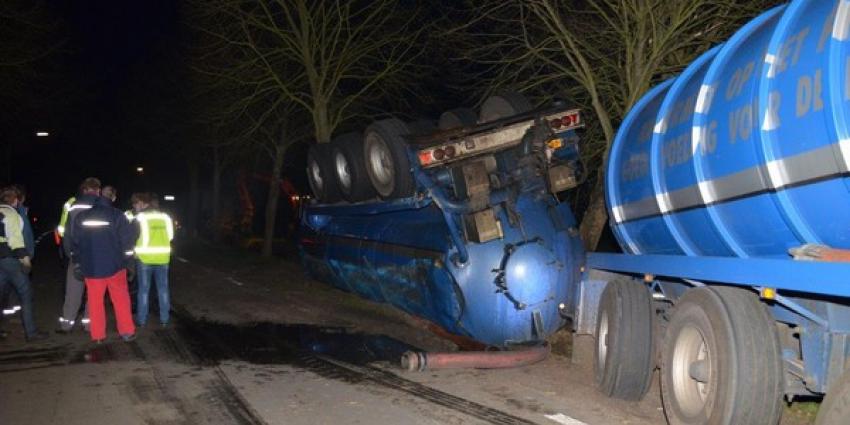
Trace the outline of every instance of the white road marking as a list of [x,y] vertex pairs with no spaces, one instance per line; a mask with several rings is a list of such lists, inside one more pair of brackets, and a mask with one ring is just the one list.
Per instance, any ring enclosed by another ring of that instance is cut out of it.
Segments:
[[238,286],[242,286],[245,284],[237,280],[232,277],[228,277],[227,279]]
[[175,257],[177,260],[183,263],[188,263],[190,262],[186,259],[182,257]]
[[543,415],[547,418],[553,421],[563,425],[588,425],[584,423],[562,413],[558,413],[551,415]]

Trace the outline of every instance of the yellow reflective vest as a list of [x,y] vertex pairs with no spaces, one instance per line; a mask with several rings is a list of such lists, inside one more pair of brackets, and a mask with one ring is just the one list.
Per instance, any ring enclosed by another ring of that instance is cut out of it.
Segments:
[[72,205],[75,203],[76,199],[75,197],[72,197],[67,200],[63,206],[61,215],[59,223],[57,227],[57,231],[60,237],[64,237],[69,211]]
[[139,237],[136,244],[135,253],[138,259],[145,264],[157,265],[168,264],[170,260],[171,248],[171,242],[174,236],[174,228],[172,220],[166,213],[154,210],[140,212],[134,216],[135,220],[139,227]]
[[11,257],[22,258],[28,255],[25,246],[25,242],[23,236],[23,228],[24,224],[22,218],[14,207],[4,204],[0,204],[0,258]]

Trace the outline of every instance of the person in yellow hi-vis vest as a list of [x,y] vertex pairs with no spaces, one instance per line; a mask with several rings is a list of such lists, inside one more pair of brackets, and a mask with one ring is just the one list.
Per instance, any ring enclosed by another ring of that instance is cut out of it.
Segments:
[[159,306],[159,317],[161,326],[167,326],[169,322],[170,298],[168,277],[171,248],[171,242],[174,236],[174,228],[172,220],[167,214],[152,207],[154,203],[150,194],[145,194],[135,199],[134,208],[137,212],[134,218],[138,228],[139,235],[135,249],[137,264],[136,276],[138,284],[136,320],[138,327],[146,326],[149,307],[149,296],[152,278],[156,283]]

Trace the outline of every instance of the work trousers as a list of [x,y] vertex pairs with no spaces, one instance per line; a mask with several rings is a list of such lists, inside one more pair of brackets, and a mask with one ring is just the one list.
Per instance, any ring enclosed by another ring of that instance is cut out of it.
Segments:
[[[64,331],[68,331],[72,329],[75,324],[80,308],[83,303],[83,295],[85,291],[85,283],[74,276],[74,264],[69,261],[66,273],[65,295],[61,318],[59,318],[60,328]],[[88,324],[88,309],[86,308],[82,321],[83,325]]]
[[34,319],[33,306],[33,295],[31,283],[26,273],[25,274],[19,259],[8,257],[0,260],[0,294],[6,290],[6,286],[11,284],[12,288],[16,291],[21,305],[21,318],[25,333],[28,338],[36,334],[37,330]]
[[104,340],[106,336],[106,322],[104,300],[105,292],[109,292],[116,318],[118,331],[121,336],[127,336],[135,334],[135,326],[133,321],[127,284],[126,268],[111,276],[103,278],[86,278],[85,282],[88,293],[88,303],[90,319],[90,331],[91,339],[95,341]]

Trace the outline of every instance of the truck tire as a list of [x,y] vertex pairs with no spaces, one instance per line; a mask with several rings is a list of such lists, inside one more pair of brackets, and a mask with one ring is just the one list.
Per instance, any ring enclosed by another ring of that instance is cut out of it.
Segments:
[[850,415],[850,370],[845,369],[845,371],[837,382],[830,386],[820,407],[816,420],[815,425],[833,425],[846,424]]
[[308,182],[315,198],[319,201],[325,203],[330,203],[339,201],[341,196],[333,168],[331,151],[331,147],[327,144],[315,144],[308,149],[307,168]]
[[668,422],[673,425],[688,424],[734,424],[738,425],[777,424],[782,414],[783,378],[783,366],[778,335],[774,321],[755,293],[743,288],[718,286],[689,289],[678,301],[667,328],[662,355],[661,378],[662,399]]
[[479,117],[479,123],[484,123],[493,121],[532,110],[532,105],[525,96],[517,92],[506,92],[491,96],[485,100],[481,107]]
[[601,296],[597,318],[594,370],[597,385],[600,391],[607,396],[626,400],[641,400],[649,389],[655,367],[654,332],[654,317],[652,309],[652,298],[645,285],[624,280],[614,280],[607,284]]
[[375,197],[376,193],[367,174],[363,151],[363,136],[357,133],[349,133],[338,136],[333,140],[331,149],[333,161],[334,175],[343,198],[350,202],[358,202]]
[[457,108],[445,112],[441,115],[438,121],[438,128],[441,130],[448,130],[461,127],[472,126],[477,123],[477,117],[474,111],[468,108]]
[[375,190],[381,198],[387,199],[407,197],[413,194],[415,187],[407,152],[407,147],[405,136],[409,134],[409,130],[404,122],[394,118],[377,121],[368,127],[364,135],[364,159],[368,176]]

